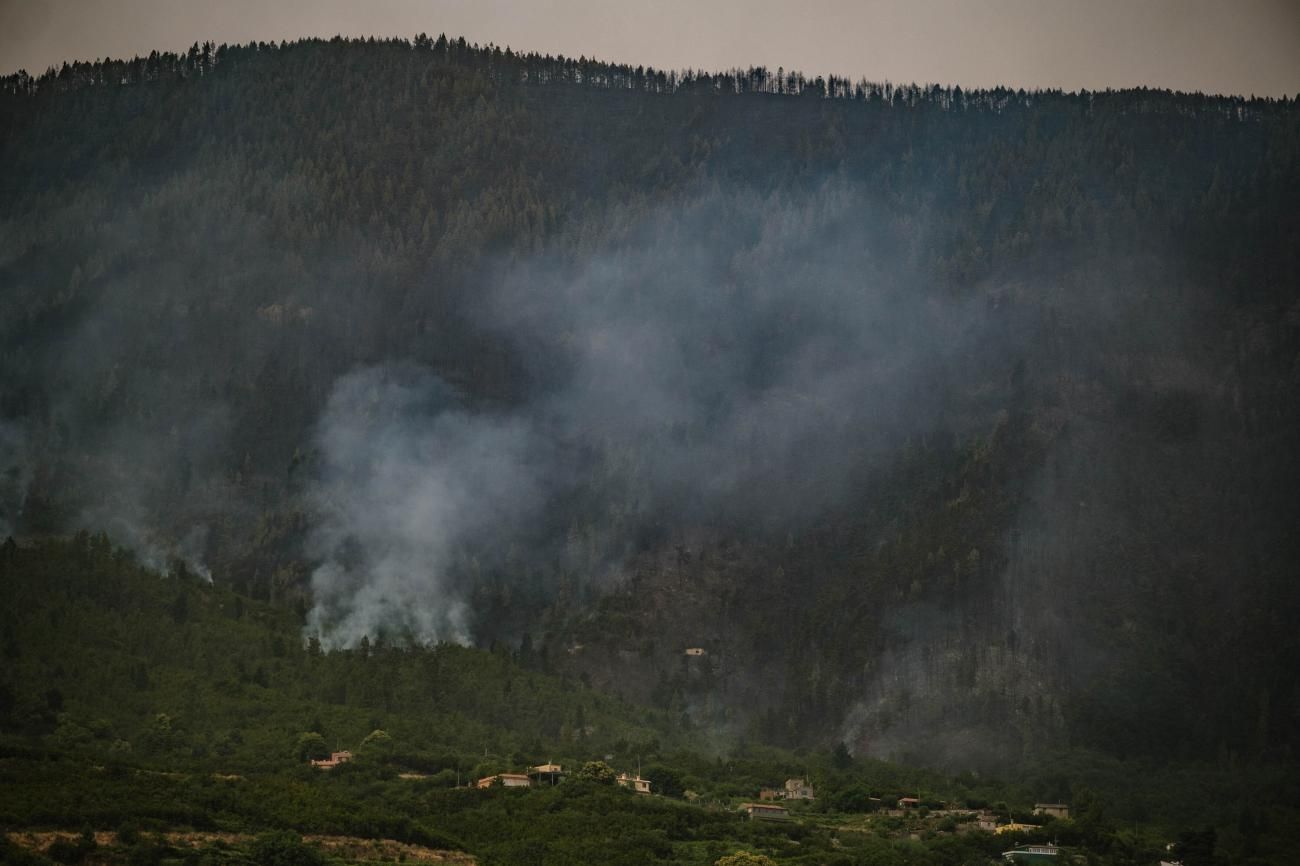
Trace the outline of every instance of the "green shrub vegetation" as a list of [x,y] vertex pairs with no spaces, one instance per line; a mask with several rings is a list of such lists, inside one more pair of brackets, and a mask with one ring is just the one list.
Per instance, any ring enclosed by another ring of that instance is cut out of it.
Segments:
[[[0,745],[0,824],[10,831],[61,830],[71,834],[42,855],[53,861],[157,862],[202,856],[209,862],[318,863],[341,857],[302,837],[331,836],[384,839],[439,849],[468,851],[485,864],[672,863],[708,865],[743,850],[779,863],[866,864],[956,864],[985,861],[1018,840],[1055,838],[1101,863],[1142,863],[1179,835],[1217,827],[1215,846],[1224,863],[1262,863],[1295,842],[1294,776],[1246,770],[1234,777],[1198,766],[1137,766],[1078,751],[1003,779],[959,777],[845,756],[840,748],[798,753],[736,741],[724,748],[691,738],[654,710],[601,695],[574,681],[522,667],[510,654],[447,646],[322,653],[301,639],[301,626],[291,613],[191,578],[159,576],[95,535],[6,547],[0,564],[5,654]],[[966,820],[884,815],[879,808],[918,791],[929,805],[986,806],[1024,821],[1035,799],[1072,799],[1076,817],[1023,838],[957,831]],[[806,776],[817,786],[817,800],[790,804],[794,821],[748,821],[736,808],[791,776]],[[559,786],[527,790],[465,787],[487,773],[523,770],[548,760],[578,771]],[[639,761],[660,795],[644,797],[610,783],[616,768],[633,771]],[[353,750],[354,760],[326,772],[307,765],[329,747]],[[161,833],[236,834],[229,843],[192,847]],[[10,840],[4,862],[45,862]],[[87,829],[118,831],[114,843],[97,848]],[[579,735],[569,723],[580,706],[590,732]],[[178,597],[188,598],[183,622],[172,615]]]

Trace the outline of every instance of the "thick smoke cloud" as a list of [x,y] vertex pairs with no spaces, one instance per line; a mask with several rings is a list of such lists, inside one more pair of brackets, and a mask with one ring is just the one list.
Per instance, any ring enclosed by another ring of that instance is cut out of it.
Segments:
[[311,549],[323,562],[313,575],[314,606],[307,627],[331,646],[345,646],[383,634],[424,642],[469,640],[469,621],[464,601],[452,593],[450,573],[457,550],[469,541],[507,533],[538,506],[537,480],[530,462],[534,439],[524,420],[471,413],[462,406],[453,391],[426,370],[398,364],[358,371],[337,382],[322,422],[319,442],[324,461],[323,480],[316,493],[320,522],[312,538]]
[[523,403],[488,410],[459,401],[428,371],[389,367],[359,371],[339,381],[317,435],[326,466],[318,496],[323,523],[313,547],[323,563],[314,573],[310,631],[338,646],[384,631],[422,639],[467,640],[474,624],[464,594],[472,590],[455,561],[516,543],[540,559],[581,523],[594,538],[584,559],[565,563],[587,581],[609,576],[651,528],[709,524],[766,531],[803,526],[850,496],[861,496],[868,470],[908,436],[962,419],[949,416],[962,400],[940,388],[946,368],[964,361],[984,318],[970,305],[926,299],[885,222],[851,184],[834,179],[797,196],[706,190],[680,206],[618,210],[576,227],[541,255],[499,265],[474,313],[478,326],[511,344],[533,378]]
[[[1205,349],[1213,344],[1214,308],[1157,268],[1128,273],[1123,263],[1099,262],[1085,257],[1054,262],[1053,285],[1033,282],[994,334],[992,350],[1024,357],[1025,430],[1015,511],[995,550],[998,569],[982,574],[978,597],[938,608],[929,600],[894,604],[883,621],[889,640],[844,718],[838,735],[859,754],[957,767],[1000,767],[1069,740],[1071,714],[1118,715],[1135,694],[1152,706],[1166,699],[1171,706],[1151,716],[1179,713],[1183,697],[1161,680],[1192,656],[1156,658],[1173,620],[1212,609],[1221,617],[1251,591],[1256,578],[1223,580],[1236,569],[1232,546],[1251,532],[1224,501],[1247,501],[1269,483],[1247,457],[1251,446],[1231,419],[1224,393],[1222,359]],[[1133,654],[1131,642],[1140,634],[1142,652]],[[1196,603],[1199,592],[1213,596],[1213,603]],[[1006,294],[1018,290],[1017,281],[1006,279]]]
[[[932,408],[914,389],[924,353],[944,339],[914,299],[872,231],[878,220],[848,186],[830,184],[797,200],[713,192],[680,209],[660,211],[622,231],[592,254],[528,263],[509,272],[488,311],[488,323],[560,372],[557,388],[536,410],[566,434],[654,444],[646,480],[653,495],[675,508],[745,510],[759,496],[761,513],[799,513],[835,497],[851,465]],[[837,447],[855,441],[851,455]]]

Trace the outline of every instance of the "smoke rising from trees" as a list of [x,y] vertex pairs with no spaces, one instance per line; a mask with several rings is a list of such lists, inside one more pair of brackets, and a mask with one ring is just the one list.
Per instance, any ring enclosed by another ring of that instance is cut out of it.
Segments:
[[471,619],[464,600],[454,594],[449,575],[455,558],[470,542],[508,538],[511,528],[536,509],[537,481],[529,464],[532,437],[522,420],[468,413],[451,390],[425,369],[400,364],[356,371],[337,382],[320,426],[319,442],[323,455],[322,481],[313,497],[320,519],[309,540],[309,552],[321,561],[312,578],[314,604],[307,630],[320,634],[327,646],[352,646],[365,637],[394,636],[424,642],[469,642]]
[[349,645],[380,632],[423,640],[469,640],[474,618],[466,603],[469,558],[479,566],[508,545],[519,545],[527,561],[546,560],[557,541],[586,519],[600,527],[599,553],[578,578],[589,582],[618,567],[649,528],[703,523],[786,531],[806,525],[861,491],[872,465],[911,436],[929,431],[961,402],[939,393],[951,369],[968,357],[984,321],[978,307],[916,292],[916,277],[886,241],[866,195],[841,179],[832,179],[794,195],[705,190],[681,206],[638,217],[616,210],[599,221],[617,228],[593,244],[579,232],[560,238],[549,251],[495,268],[473,318],[527,359],[531,394],[521,405],[472,407],[428,370],[400,364],[358,370],[337,382],[316,436],[323,456],[323,478],[315,497],[322,517],[310,550],[324,562],[312,576],[315,605],[308,627],[331,645]]

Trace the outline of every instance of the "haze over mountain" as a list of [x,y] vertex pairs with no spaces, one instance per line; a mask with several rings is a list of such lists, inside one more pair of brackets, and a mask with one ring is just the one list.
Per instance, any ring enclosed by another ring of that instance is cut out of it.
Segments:
[[1005,765],[1066,744],[1124,756],[1277,758],[1291,755],[1300,734],[1295,586],[1300,372],[1300,115],[1293,100],[1219,98],[1146,90],[1075,94],[875,84],[758,68],[712,76],[492,50],[424,35],[416,39],[211,46],[3,79],[0,317],[3,531],[21,539],[99,529],[159,568],[178,561],[222,587],[295,608],[326,649],[382,641],[527,646],[559,669],[665,710],[685,726],[792,747],[847,743],[857,756],[900,757],[956,769]]

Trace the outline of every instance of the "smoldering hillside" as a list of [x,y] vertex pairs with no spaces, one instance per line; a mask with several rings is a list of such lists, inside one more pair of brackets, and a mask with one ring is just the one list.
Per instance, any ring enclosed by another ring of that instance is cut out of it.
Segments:
[[465,572],[466,557],[510,584],[517,569],[494,555],[511,547],[544,587],[561,577],[603,588],[623,582],[627,558],[693,527],[717,527],[747,539],[802,530],[865,495],[870,472],[911,438],[934,430],[946,413],[961,424],[972,385],[952,373],[958,359],[1005,367],[1007,359],[980,348],[986,315],[980,304],[926,296],[890,248],[864,192],[841,179],[773,196],[713,189],[642,216],[617,207],[599,218],[615,226],[594,246],[579,240],[589,227],[563,233],[542,253],[492,267],[470,312],[475,322],[528,360],[529,396],[508,406],[470,406],[429,370],[391,363],[358,371],[338,382],[316,434],[325,462],[317,493],[327,520],[312,535],[327,560],[313,575],[313,623],[326,643],[349,644],[384,631],[422,641],[470,638],[466,597],[482,580]]
[[335,42],[237,48],[155,64],[75,67],[44,81],[5,79],[0,257],[0,504],[5,530],[23,536],[101,528],[153,563],[211,571],[212,580],[301,609],[305,631],[336,647],[369,640],[526,645],[536,662],[674,709],[685,725],[796,746],[847,741],[856,752],[974,767],[1069,743],[1125,754],[1269,754],[1297,743],[1295,541],[1300,337],[1297,113],[1293,104],[1152,93],[1032,94],[729,76],[682,76],[450,46]]

